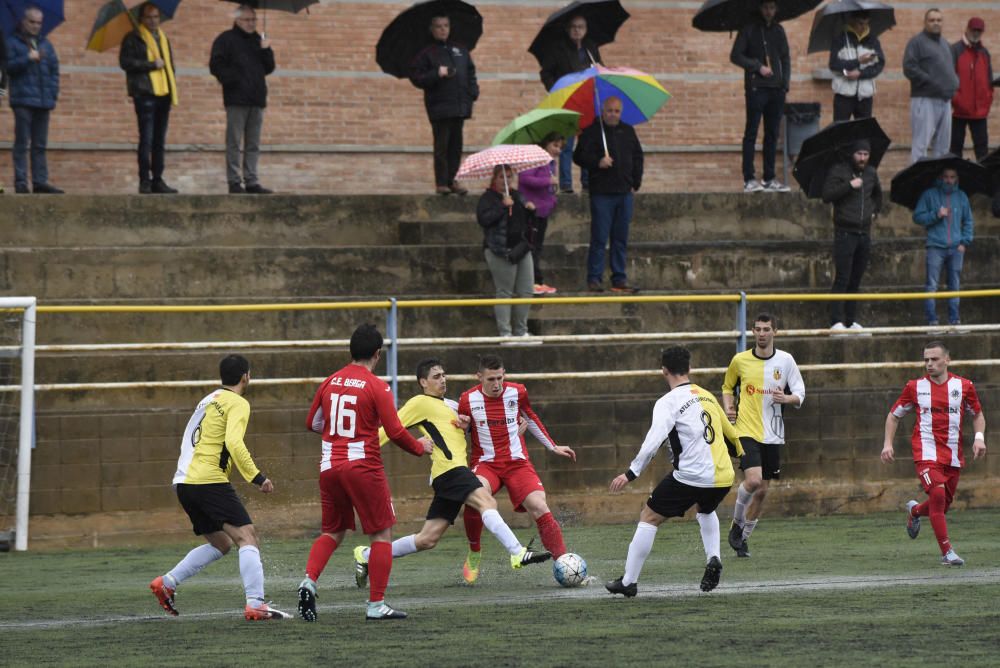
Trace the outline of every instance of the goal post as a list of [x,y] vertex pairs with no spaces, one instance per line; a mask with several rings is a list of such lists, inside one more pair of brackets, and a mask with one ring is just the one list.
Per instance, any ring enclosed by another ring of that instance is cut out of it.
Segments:
[[[34,432],[34,385],[34,374],[37,302],[36,297],[0,297],[0,312],[21,312],[20,344],[7,347],[14,357],[20,357],[18,390],[20,396],[18,418],[17,458],[11,457],[0,464],[16,467],[16,492],[13,496],[15,505],[14,548],[18,551],[27,551],[32,452]],[[6,443],[0,443],[0,448],[6,448],[10,456],[13,438]],[[0,502],[7,503],[10,490],[2,490],[5,498]],[[0,526],[0,531],[6,531],[8,527]]]

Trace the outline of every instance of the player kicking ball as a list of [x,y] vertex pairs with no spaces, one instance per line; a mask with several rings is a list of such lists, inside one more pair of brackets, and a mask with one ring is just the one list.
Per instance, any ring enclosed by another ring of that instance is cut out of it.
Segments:
[[[425,359],[417,365],[416,377],[423,393],[411,398],[399,411],[399,419],[406,428],[417,428],[434,442],[431,458],[431,474],[434,496],[427,513],[425,523],[419,533],[396,539],[392,544],[393,559],[434,548],[457,516],[464,503],[481,514],[484,524],[509,553],[512,568],[519,569],[525,565],[544,562],[552,557],[549,552],[532,550],[522,545],[498,512],[496,501],[468,466],[465,432],[460,426],[469,420],[459,421],[456,402],[446,399],[447,379],[443,365],[438,359]],[[370,548],[359,546],[354,549],[356,582],[360,589],[367,585]],[[383,430],[379,433],[381,445],[385,445],[389,439]]]
[[707,563],[700,585],[701,591],[710,592],[718,586],[722,570],[720,528],[716,509],[732,487],[735,475],[730,458],[744,454],[736,431],[711,393],[689,382],[690,352],[682,347],[671,347],[662,352],[662,372],[670,389],[654,406],[651,426],[638,454],[627,471],[612,480],[609,491],[616,493],[641,474],[663,443],[670,442],[674,470],[659,483],[642,508],[636,530],[628,550],[624,576],[604,585],[610,593],[634,598],[638,593],[637,583],[644,563],[651,551],[659,526],[670,517],[682,517],[689,508],[695,506]]

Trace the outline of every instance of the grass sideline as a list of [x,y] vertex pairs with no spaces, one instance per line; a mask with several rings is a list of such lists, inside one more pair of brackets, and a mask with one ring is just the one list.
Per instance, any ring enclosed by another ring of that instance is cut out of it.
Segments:
[[[395,561],[387,601],[412,615],[401,622],[366,623],[362,619],[367,592],[355,588],[350,551],[354,536],[336,552],[320,583],[320,619],[315,625],[299,621],[251,624],[242,620],[242,594],[234,552],[183,585],[178,594],[179,619],[162,614],[146,587],[151,578],[169,569],[195,541],[167,548],[0,554],[0,663],[6,666],[77,665],[95,666],[174,665],[224,666],[257,663],[297,666],[327,661],[354,666],[606,666],[670,662],[688,666],[774,665],[778,666],[927,665],[996,666],[1000,660],[1000,558],[996,555],[993,512],[960,510],[949,514],[951,535],[967,567],[943,568],[929,525],[914,542],[906,537],[901,514],[763,519],[751,541],[752,559],[737,559],[723,541],[724,568],[721,587],[710,595],[698,592],[704,559],[696,522],[674,520],[662,528],[642,576],[637,599],[610,597],[601,585],[565,591],[555,584],[548,563],[512,572],[498,543],[485,535],[482,582],[471,588],[461,584],[460,569],[465,547],[460,525],[451,530],[436,550]],[[566,528],[567,545],[587,559],[590,571],[602,582],[620,575],[635,524]],[[266,541],[262,545],[268,594],[276,606],[291,612],[310,541]]]

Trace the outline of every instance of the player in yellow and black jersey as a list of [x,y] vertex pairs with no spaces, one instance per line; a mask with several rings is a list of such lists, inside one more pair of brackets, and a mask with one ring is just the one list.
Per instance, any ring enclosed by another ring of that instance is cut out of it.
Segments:
[[[484,524],[504,546],[510,554],[512,567],[517,569],[524,565],[549,560],[551,553],[534,551],[522,545],[498,512],[496,500],[468,466],[465,429],[460,424],[457,412],[457,403],[446,398],[447,378],[442,362],[436,359],[425,359],[418,364],[416,376],[423,393],[412,398],[399,410],[400,421],[408,428],[416,428],[435,442],[431,456],[431,484],[435,493],[420,532],[396,539],[392,544],[393,559],[434,548],[449,526],[453,524],[463,503],[481,512]],[[359,545],[354,551],[357,585],[366,587],[368,548]],[[473,572],[466,566],[462,574],[470,585],[475,582],[478,572],[478,562]],[[384,431],[380,431],[380,441],[383,446],[389,440]]]

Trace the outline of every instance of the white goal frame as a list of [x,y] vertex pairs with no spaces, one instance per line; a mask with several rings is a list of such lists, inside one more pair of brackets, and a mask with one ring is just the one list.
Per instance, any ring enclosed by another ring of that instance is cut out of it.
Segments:
[[15,551],[26,551],[28,546],[29,507],[35,403],[34,392],[35,388],[34,375],[37,306],[36,297],[0,297],[0,310],[15,311],[23,311],[22,316],[20,396],[15,532]]

